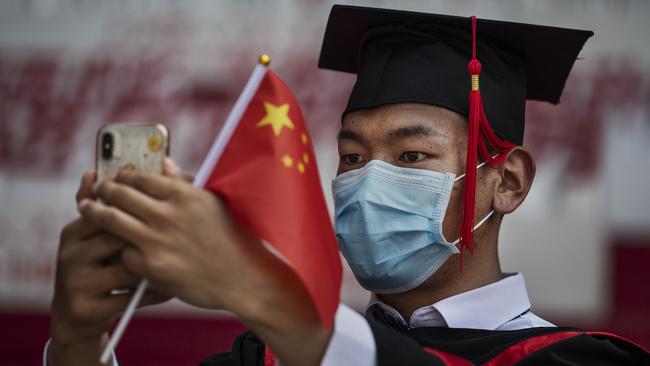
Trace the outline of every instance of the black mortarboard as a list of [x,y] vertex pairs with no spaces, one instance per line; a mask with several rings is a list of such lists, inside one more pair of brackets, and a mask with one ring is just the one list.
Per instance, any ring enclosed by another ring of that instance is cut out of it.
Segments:
[[[471,18],[385,9],[338,5],[334,5],[331,11],[324,38],[318,67],[358,74],[357,81],[352,92],[345,112],[399,102],[419,102],[444,107],[467,117],[470,86],[467,64],[472,54]],[[583,45],[594,32],[588,31],[483,19],[477,19],[477,58],[482,62],[481,86],[486,114],[494,131],[502,138],[521,146],[523,140],[525,99],[558,103],[569,72]]]
[[416,102],[444,107],[468,118],[467,156],[463,189],[460,240],[461,249],[473,250],[473,240],[477,158],[479,153],[488,164],[495,165],[502,163],[512,149],[523,142],[526,99],[558,103],[568,75],[583,45],[594,32],[588,31],[491,20],[363,7],[335,5],[330,14],[323,43],[318,67],[357,74],[357,80],[350,96],[345,113],[355,110],[402,102]]

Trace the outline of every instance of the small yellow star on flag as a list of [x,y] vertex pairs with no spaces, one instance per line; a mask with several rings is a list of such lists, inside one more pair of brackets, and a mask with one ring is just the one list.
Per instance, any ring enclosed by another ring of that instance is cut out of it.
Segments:
[[304,174],[305,170],[305,166],[302,162],[298,162],[297,167],[298,171],[302,174]]
[[286,127],[290,129],[294,129],[294,125],[288,116],[289,104],[287,103],[277,106],[273,104],[268,102],[264,102],[264,107],[266,111],[266,115],[263,119],[258,122],[257,127],[260,127],[268,125],[272,127],[273,132],[275,136],[279,136],[283,127]]
[[286,167],[288,168],[292,167],[293,163],[293,159],[287,154],[285,154],[281,159],[282,164]]

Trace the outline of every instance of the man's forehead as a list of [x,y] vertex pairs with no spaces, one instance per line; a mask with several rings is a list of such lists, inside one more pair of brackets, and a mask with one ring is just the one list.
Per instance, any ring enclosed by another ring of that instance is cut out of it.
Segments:
[[372,108],[362,109],[350,112],[344,116],[341,131],[370,129],[390,134],[400,135],[417,133],[434,136],[445,135],[449,129],[466,129],[466,119],[457,113],[442,107],[418,103],[396,103]]

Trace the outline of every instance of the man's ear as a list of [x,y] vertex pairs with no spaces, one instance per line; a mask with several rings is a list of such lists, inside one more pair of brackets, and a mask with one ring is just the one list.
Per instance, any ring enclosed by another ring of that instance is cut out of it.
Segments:
[[529,191],[535,176],[536,169],[534,160],[529,152],[524,147],[517,147],[509,152],[505,162],[497,168],[501,179],[496,188],[493,203],[495,212],[501,214],[507,214],[511,213],[523,202]]

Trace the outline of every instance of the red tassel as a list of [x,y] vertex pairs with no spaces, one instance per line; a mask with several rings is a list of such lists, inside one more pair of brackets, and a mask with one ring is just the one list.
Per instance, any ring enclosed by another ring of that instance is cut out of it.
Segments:
[[[473,256],[473,235],[475,204],[477,164],[478,155],[479,151],[482,157],[489,165],[496,166],[504,162],[508,152],[513,149],[516,145],[500,138],[493,132],[485,115],[479,87],[479,76],[482,66],[476,57],[476,17],[472,15],[472,58],[468,64],[468,70],[471,76],[471,89],[469,97],[468,134],[466,167],[462,200],[460,236],[460,248],[461,254],[460,263],[462,271],[462,253],[466,250]],[[489,151],[488,144],[498,154],[493,158]]]

